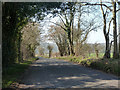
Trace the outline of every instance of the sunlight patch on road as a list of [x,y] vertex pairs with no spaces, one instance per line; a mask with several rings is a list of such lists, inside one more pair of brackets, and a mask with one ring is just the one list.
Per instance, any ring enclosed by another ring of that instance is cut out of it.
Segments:
[[97,87],[103,88],[107,87],[105,88],[109,87],[114,88],[118,88],[118,80],[98,80],[95,82],[90,83],[92,82],[85,82],[85,87]]
[[73,88],[89,88],[87,87],[93,88],[97,88],[95,87],[100,88],[118,88],[118,80],[101,80],[95,79],[98,81],[92,82],[83,82],[85,83],[81,86],[82,85],[77,85],[70,87]]
[[30,66],[44,66],[41,64],[33,64]]
[[60,77],[56,79],[60,80],[64,80],[75,79],[91,79],[91,77],[83,76],[81,77],[74,76],[70,77]]
[[51,66],[63,65],[71,65],[68,63],[64,64],[60,63],[56,64],[57,63],[53,64],[48,64]]
[[23,89],[29,88],[31,88],[37,85],[29,85],[21,84],[20,83],[19,88],[25,88]]
[[55,85],[51,83],[52,82],[47,81],[43,83],[37,82],[39,83],[34,83],[31,85],[23,84],[19,84],[19,88],[18,86],[19,89],[23,89],[36,88],[40,88],[53,87]]
[[33,64],[30,66],[60,66],[67,65],[71,65],[73,64],[65,63],[43,63],[39,64]]

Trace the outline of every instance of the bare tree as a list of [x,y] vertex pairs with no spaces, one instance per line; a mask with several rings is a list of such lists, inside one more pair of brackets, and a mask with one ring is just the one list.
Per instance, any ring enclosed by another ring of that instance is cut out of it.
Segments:
[[49,51],[49,58],[50,58],[52,53],[53,47],[54,46],[48,45],[47,48]]
[[76,11],[77,13],[78,20],[77,27],[78,28],[74,28],[74,38],[75,42],[76,46],[75,44],[76,48],[75,52],[76,56],[77,56],[83,53],[80,53],[82,48],[82,46],[84,46],[85,45],[86,46],[85,44],[89,34],[91,31],[95,31],[102,26],[100,25],[102,24],[98,24],[98,22],[96,18],[96,17],[95,13],[94,16],[91,18],[90,19],[86,18],[82,17],[86,14],[87,14],[86,16],[87,18],[87,15],[90,16],[88,15],[93,15],[93,14],[96,10],[93,6],[89,9],[87,6],[85,7],[82,6],[82,3],[77,4],[79,5],[79,6]]
[[106,43],[106,47],[105,51],[104,58],[110,58],[110,47],[109,40],[110,42],[109,37],[110,27],[112,20],[112,18],[109,22],[108,32],[106,29],[107,29],[106,26],[107,22],[106,18],[107,20],[107,15],[108,13],[107,8],[105,12],[102,5],[102,0],[101,2],[101,8],[103,19],[104,25],[103,26],[103,30]]
[[60,55],[61,56],[66,55],[69,53],[67,52],[69,47],[67,41],[67,36],[65,31],[58,26],[54,26],[52,25],[50,30],[49,31],[49,36],[48,34],[49,40],[53,40],[56,44],[58,48]]
[[53,23],[59,26],[64,30],[65,30],[65,31],[67,34],[68,41],[69,41],[70,55],[74,55],[74,51],[73,38],[73,28],[74,22],[75,8],[75,3],[71,2],[66,2],[68,3],[63,3],[63,5],[62,5],[60,13],[58,15],[63,23],[65,25],[63,26],[62,26],[59,24],[52,22]]
[[40,32],[38,29],[38,25],[40,25],[38,23],[34,23],[34,26],[32,22],[31,24],[30,21],[22,30],[22,35],[23,33],[22,37],[21,48],[22,53],[24,58],[30,57],[34,57],[35,53],[35,50],[39,44]]
[[[51,22],[57,25],[63,29],[67,34],[68,42],[69,40],[70,53],[71,55],[75,55],[75,51],[77,52],[76,50],[79,50],[77,49],[81,47],[79,47],[74,50],[75,44],[74,46],[74,41],[75,39],[73,38],[76,38],[76,44],[77,46],[75,47],[79,46],[77,44],[80,43],[78,44],[82,43],[81,44],[85,41],[86,41],[88,35],[91,31],[95,30],[100,27],[100,25],[96,25],[96,17],[91,19],[92,20],[88,20],[88,18],[86,19],[82,17],[82,21],[81,18],[82,12],[85,16],[86,12],[88,15],[89,11],[90,10],[86,11],[88,10],[84,10],[84,8],[81,9],[81,3],[65,3],[62,7],[62,9],[60,13],[58,15],[60,18],[64,26],[61,25],[57,23]],[[75,20],[77,16],[78,20],[78,27],[77,30],[75,25],[74,27]],[[73,34],[76,33],[76,35]],[[78,38],[75,37],[77,36]],[[86,9],[88,9],[87,7]],[[83,25],[80,25],[81,24]],[[78,42],[79,41],[81,42]]]
[[95,43],[94,45],[94,49],[96,54],[97,59],[99,56],[99,50],[98,45],[100,44]]
[[103,3],[105,4],[101,3],[93,3],[95,4],[91,3],[87,3],[83,5],[93,5],[91,6],[98,5],[103,6],[107,8],[110,12],[112,12],[113,28],[113,36],[114,40],[113,38],[114,45],[113,58],[119,58],[119,55],[117,41],[117,35],[118,37],[117,33],[117,29],[116,18],[116,14],[120,9],[117,10],[116,5],[117,7],[117,0],[110,0],[112,1],[108,3],[110,4],[107,4]]
[[45,49],[44,48],[39,46],[38,48],[39,52],[39,55],[42,55],[43,57]]
[[92,52],[93,54],[93,49],[91,45],[92,44],[87,44],[87,48],[86,46],[87,50],[87,51],[89,55],[90,58],[91,54]]
[[116,11],[117,13],[116,6],[116,0],[115,1],[115,2],[112,0],[110,1],[112,1],[113,11],[112,9],[113,17],[113,31],[114,43],[114,47],[113,58],[119,58],[119,55],[117,41],[117,30],[116,17]]
[[93,44],[93,45],[95,52],[97,59],[99,57],[99,53],[103,52],[104,48],[104,45],[103,45],[99,43],[97,43]]

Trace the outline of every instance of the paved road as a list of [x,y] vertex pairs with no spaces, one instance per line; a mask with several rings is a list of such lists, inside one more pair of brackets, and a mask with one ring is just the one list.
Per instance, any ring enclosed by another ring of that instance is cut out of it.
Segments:
[[118,88],[118,78],[115,76],[101,72],[102,71],[95,70],[78,65],[73,63],[61,60],[51,59],[41,58],[40,56],[40,60],[38,60],[31,65],[29,69],[25,72],[22,78],[21,85],[20,83],[19,88]]

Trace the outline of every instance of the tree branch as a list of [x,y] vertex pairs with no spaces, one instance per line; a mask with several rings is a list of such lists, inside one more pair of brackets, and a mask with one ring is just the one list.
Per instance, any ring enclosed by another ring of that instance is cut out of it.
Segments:
[[64,12],[66,23],[67,24],[69,24],[69,22],[65,13]]
[[108,31],[107,34],[109,34],[110,30],[110,26],[113,19],[112,17],[109,23]]
[[101,8],[101,9],[103,16],[103,18],[105,14],[102,6],[102,1],[100,0],[101,2],[101,6],[100,4]]
[[120,7],[118,10],[116,10],[117,13],[120,9]]
[[107,8],[111,11],[113,10],[108,6],[104,4],[100,4],[96,3],[95,4],[87,3],[84,5],[92,5],[90,6],[97,5],[102,5]]
[[86,40],[88,35],[90,31],[87,31],[85,36],[84,37],[81,41],[82,44],[85,40]]
[[120,36],[120,32],[117,36],[117,37]]
[[48,22],[50,22],[58,26],[59,26],[66,31],[66,30],[62,25],[55,23],[51,21]]
[[62,21],[65,26],[67,27],[67,26],[61,16],[58,14],[58,15]]
[[111,52],[112,43],[115,41],[111,41],[110,46],[110,50]]

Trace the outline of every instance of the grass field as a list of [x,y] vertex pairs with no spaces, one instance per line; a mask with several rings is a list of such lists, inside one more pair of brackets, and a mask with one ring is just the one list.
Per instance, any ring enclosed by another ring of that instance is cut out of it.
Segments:
[[22,61],[24,62],[19,64],[17,63],[13,64],[7,68],[3,69],[2,74],[2,88],[9,88],[12,83],[17,83],[18,79],[28,67],[31,63],[37,59],[38,58],[31,58],[25,61]]

